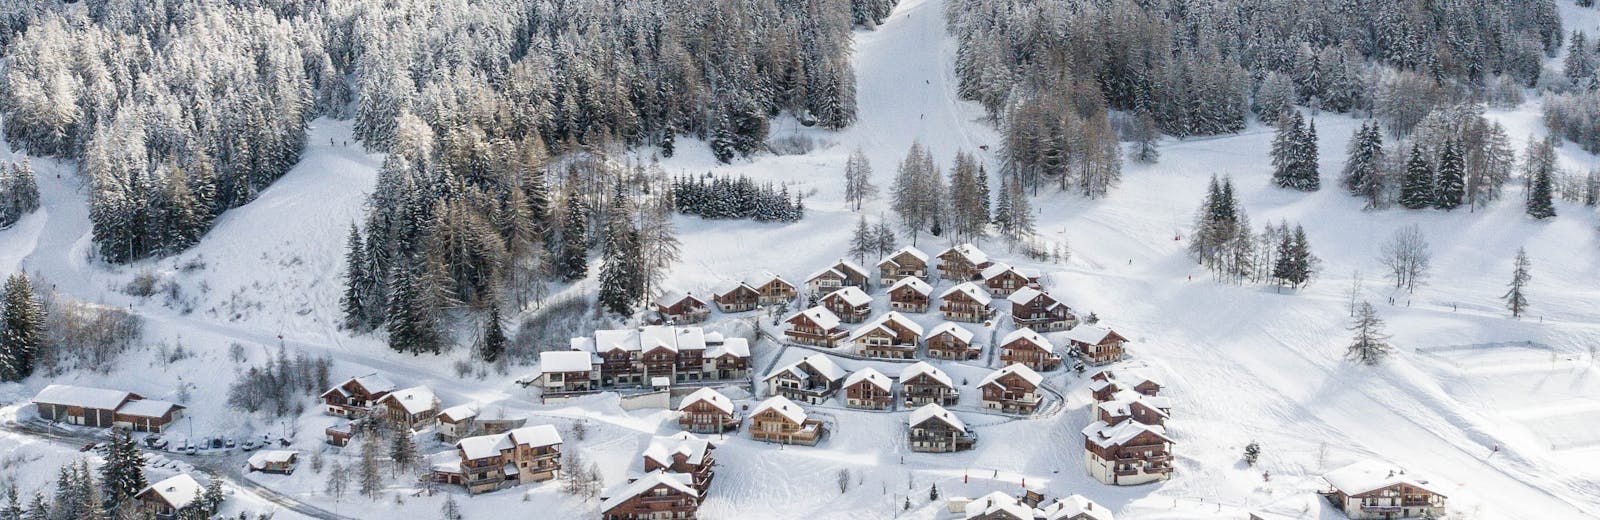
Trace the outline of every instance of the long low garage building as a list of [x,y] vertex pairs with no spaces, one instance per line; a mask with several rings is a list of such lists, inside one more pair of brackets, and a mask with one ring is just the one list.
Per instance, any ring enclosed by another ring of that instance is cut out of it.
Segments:
[[164,427],[182,416],[183,406],[159,400],[147,400],[138,394],[125,391],[68,385],[52,384],[40,391],[32,401],[35,405],[41,418],[62,423],[95,427],[121,427],[143,432],[161,432]]

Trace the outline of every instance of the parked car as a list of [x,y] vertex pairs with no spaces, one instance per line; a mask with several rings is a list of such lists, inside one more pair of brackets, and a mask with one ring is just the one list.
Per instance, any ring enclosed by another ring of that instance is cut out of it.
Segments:
[[96,443],[91,442],[82,446],[79,451],[82,452],[88,452],[96,447]]
[[210,441],[210,449],[222,449],[224,446],[224,440],[220,437],[213,437]]
[[247,439],[242,443],[241,448],[244,451],[252,451],[259,448],[260,444],[253,439]]
[[145,445],[149,448],[160,450],[165,448],[169,444],[167,440],[158,435],[146,437],[144,440]]
[[230,449],[236,447],[236,441],[231,437],[225,439],[225,446]]

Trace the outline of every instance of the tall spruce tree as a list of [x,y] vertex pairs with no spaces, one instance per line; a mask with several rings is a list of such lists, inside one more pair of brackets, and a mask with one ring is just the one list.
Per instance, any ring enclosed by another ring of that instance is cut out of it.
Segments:
[[1544,219],[1557,216],[1553,201],[1552,172],[1551,168],[1542,167],[1533,171],[1533,177],[1529,179],[1529,185],[1526,203],[1526,214],[1536,219]]
[[1341,181],[1342,186],[1349,194],[1366,199],[1366,209],[1376,209],[1380,207],[1383,190],[1383,182],[1381,166],[1383,160],[1382,135],[1376,120],[1363,123],[1353,136],[1347,147],[1347,157]]
[[507,344],[507,339],[503,327],[499,304],[492,303],[485,321],[481,347],[479,351],[480,358],[486,362],[491,363],[497,362],[505,352]]
[[1510,310],[1514,318],[1520,318],[1525,312],[1528,306],[1525,289],[1527,284],[1531,279],[1531,263],[1527,256],[1524,248],[1519,248],[1514,263],[1514,269],[1512,281],[1508,285],[1508,290],[1504,296],[1508,310]]
[[429,295],[428,282],[423,279],[426,275],[426,267],[400,264],[390,276],[391,281],[387,325],[389,346],[394,350],[415,355],[425,352],[436,353],[442,351],[443,341],[433,299]]
[[341,305],[345,329],[358,332],[365,332],[371,328],[367,313],[369,296],[366,291],[371,285],[370,275],[367,270],[368,262],[362,236],[356,225],[352,222],[347,241],[346,266],[346,288],[341,300]]
[[852,237],[848,254],[855,259],[858,263],[865,264],[876,252],[875,236],[866,220],[865,215],[861,215],[852,233]]
[[1284,111],[1278,122],[1270,151],[1274,184],[1282,188],[1297,189],[1304,159],[1304,137],[1305,127],[1304,120],[1297,110]]
[[577,190],[570,187],[567,190],[564,208],[564,217],[561,235],[560,258],[557,267],[562,279],[570,282],[585,278],[588,270],[588,211]]
[[625,216],[616,215],[611,220],[602,247],[602,263],[599,281],[599,304],[608,311],[622,317],[631,316],[638,299],[638,253],[636,245],[636,232]]
[[149,485],[142,470],[145,460],[136,443],[126,431],[114,429],[107,450],[105,464],[100,467],[101,479],[107,491],[107,497],[111,503],[120,503],[133,497]]
[[1435,195],[1434,207],[1440,209],[1448,211],[1458,208],[1465,202],[1466,190],[1466,175],[1464,158],[1461,148],[1460,142],[1452,138],[1448,138],[1445,143],[1439,159]]
[[19,381],[32,375],[41,348],[45,339],[45,311],[35,296],[31,283],[25,274],[17,273],[8,277],[4,285],[3,293],[0,297],[0,341],[0,381]]
[[1418,145],[1413,145],[1408,159],[1400,186],[1399,203],[1404,207],[1410,209],[1422,209],[1430,207],[1434,201],[1434,177],[1431,165]]

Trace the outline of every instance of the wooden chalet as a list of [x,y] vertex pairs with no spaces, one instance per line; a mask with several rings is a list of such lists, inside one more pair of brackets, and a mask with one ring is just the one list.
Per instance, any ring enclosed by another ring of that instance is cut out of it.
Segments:
[[140,509],[158,519],[165,520],[175,520],[187,511],[201,504],[205,487],[187,473],[181,473],[150,485],[141,490],[133,497],[138,503]]
[[685,397],[678,406],[678,424],[683,430],[699,433],[721,433],[737,429],[742,418],[729,398],[712,388],[701,388]]
[[1351,520],[1367,520],[1409,518],[1442,518],[1447,516],[1447,497],[1439,492],[1437,485],[1425,477],[1408,473],[1403,469],[1374,460],[1364,460],[1335,470],[1322,477],[1330,485],[1321,494]]
[[808,290],[814,295],[826,294],[847,287],[866,288],[869,275],[865,269],[854,263],[844,259],[841,259],[833,265],[813,274],[804,281]]
[[1123,390],[1111,399],[1097,403],[1094,409],[1094,419],[1111,424],[1115,424],[1124,420],[1132,420],[1148,425],[1163,426],[1170,417],[1172,407],[1169,398],[1146,396],[1130,390]]
[[731,282],[717,288],[713,295],[713,302],[723,313],[731,313],[755,310],[760,303],[762,294],[745,282]]
[[56,384],[52,384],[41,390],[32,400],[41,418],[51,421],[77,425],[100,427],[113,427],[116,411],[125,404],[143,398],[137,394],[124,391]]
[[898,312],[892,311],[861,327],[852,332],[850,339],[854,344],[858,353],[863,356],[890,359],[914,359],[924,331],[921,326]]
[[913,451],[942,453],[971,450],[976,442],[976,434],[970,429],[954,414],[938,404],[927,404],[916,409],[910,414],[908,440]]
[[982,394],[981,400],[985,408],[1013,414],[1032,414],[1043,400],[1037,391],[1043,379],[1041,375],[1024,365],[1012,364],[991,373],[979,382],[978,386]]
[[750,431],[753,439],[767,442],[813,446],[818,443],[825,432],[825,427],[820,421],[809,418],[800,406],[780,395],[772,397],[761,403],[752,411]]
[[977,359],[981,354],[981,349],[972,342],[974,336],[971,331],[955,323],[949,322],[943,322],[930,329],[925,339],[927,356],[931,358],[950,360],[966,360]]
[[127,402],[114,411],[114,426],[137,432],[160,433],[164,431],[168,425],[182,417],[185,407],[171,402],[147,399],[140,399]]
[[960,517],[966,520],[1035,520],[1035,510],[1020,499],[1009,495],[1001,491],[997,491],[970,501],[966,503]]
[[703,494],[692,485],[692,475],[667,472],[657,470],[603,493],[600,508],[602,520],[694,520]]
[[904,277],[890,286],[887,292],[891,309],[904,312],[919,313],[925,312],[929,309],[932,296],[932,287],[928,282],[916,277]]
[[907,407],[935,404],[947,406],[959,404],[959,392],[953,380],[943,371],[925,362],[919,361],[903,369],[899,376],[903,401]]
[[893,383],[883,374],[872,368],[866,367],[851,373],[845,380],[843,386],[845,397],[846,407],[879,410],[886,410],[893,407],[894,401],[892,387]]
[[963,282],[944,291],[940,296],[940,311],[944,318],[953,321],[978,323],[986,320],[990,317],[991,312],[988,306],[993,299],[988,292],[972,282]]
[[941,253],[937,257],[940,261],[939,270],[942,278],[960,282],[975,280],[984,268],[988,267],[991,263],[985,253],[969,243],[964,243],[950,248]]
[[751,356],[748,339],[744,338],[727,338],[713,343],[708,339],[708,345],[703,358],[704,366],[704,379],[713,380],[730,380],[747,379],[750,375],[750,360]]
[[986,290],[994,297],[1006,297],[1018,290],[1024,288],[1039,288],[1039,275],[1037,271],[1020,269],[1005,263],[994,263],[980,271],[979,275]]
[[456,443],[458,461],[434,466],[433,473],[435,481],[463,486],[471,494],[490,492],[522,484],[549,480],[555,477],[560,468],[560,448],[562,441],[555,427],[550,425],[516,428],[506,433],[466,437]]
[[361,427],[360,420],[347,420],[336,424],[326,427],[324,431],[325,435],[325,442],[330,445],[338,447],[346,447],[356,435]]
[[1073,328],[1065,333],[1066,339],[1078,358],[1088,365],[1104,365],[1123,359],[1125,355],[1124,346],[1127,340],[1122,336],[1111,329],[1092,325],[1082,325]]
[[440,401],[428,386],[417,386],[388,393],[377,401],[378,408],[384,417],[395,424],[411,428],[417,428],[432,422],[438,413]]
[[453,443],[472,434],[475,430],[475,425],[478,414],[477,407],[472,405],[458,405],[441,410],[435,417],[435,438],[444,442]]
[[785,335],[788,339],[796,343],[829,347],[834,347],[848,335],[849,331],[843,327],[840,319],[832,312],[824,307],[818,306],[797,313],[785,320],[788,325]]
[[252,472],[272,473],[286,475],[292,474],[299,464],[298,452],[286,450],[264,450],[253,453],[247,460],[247,469]]
[[1162,387],[1158,382],[1136,370],[1126,370],[1118,369],[1117,371],[1103,370],[1091,376],[1089,387],[1096,402],[1101,402],[1113,399],[1120,392],[1124,390],[1131,390],[1142,395],[1154,397],[1159,395]]
[[1164,427],[1144,424],[1134,420],[1122,420],[1113,424],[1097,420],[1083,429],[1085,440],[1085,467],[1092,477],[1107,485],[1136,485],[1169,479],[1172,471],[1171,452],[1173,442],[1166,434]]
[[716,448],[706,439],[698,437],[688,432],[680,432],[669,437],[653,439],[643,454],[643,467],[645,472],[664,471],[691,475],[693,485],[702,496],[709,488],[713,478],[715,461],[711,451]]
[[827,356],[822,354],[813,354],[803,359],[778,369],[766,377],[767,393],[810,404],[821,404],[839,390],[848,374]]
[[929,255],[914,246],[907,246],[885,256],[877,264],[879,272],[879,286],[889,287],[906,278],[917,278],[926,282],[930,280],[929,271]]
[[385,395],[397,389],[396,385],[387,378],[378,374],[370,374],[362,376],[353,377],[326,391],[320,397],[324,405],[325,413],[336,416],[354,418],[364,414]]
[[1076,325],[1077,320],[1068,306],[1058,301],[1047,293],[1031,287],[1023,287],[1010,294],[1007,299],[1010,304],[1010,312],[1014,325],[1020,328],[1024,327],[1041,332],[1052,332],[1066,330]]
[[687,324],[703,322],[708,318],[710,311],[709,305],[703,300],[691,294],[674,290],[670,290],[655,298],[655,304],[656,312],[664,323],[679,324]]
[[786,305],[794,300],[798,294],[797,286],[775,274],[766,272],[756,278],[753,282],[747,284],[758,292],[758,305]]
[[1050,371],[1061,367],[1062,359],[1054,351],[1054,346],[1044,337],[1031,329],[1021,328],[1013,331],[1002,338],[999,346],[1001,362],[1008,364],[1022,364],[1036,371]]
[[819,304],[830,311],[842,321],[848,323],[859,323],[865,320],[871,313],[872,298],[858,287],[848,286],[828,293],[819,300]]

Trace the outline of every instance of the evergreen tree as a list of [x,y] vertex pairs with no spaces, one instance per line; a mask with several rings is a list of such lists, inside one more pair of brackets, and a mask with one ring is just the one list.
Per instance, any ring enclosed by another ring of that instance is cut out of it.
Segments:
[[1314,129],[1308,130],[1303,117],[1295,110],[1286,111],[1278,124],[1271,151],[1274,184],[1280,187],[1305,191],[1315,191],[1320,185],[1316,162],[1316,146]]
[[418,461],[418,451],[412,436],[410,425],[400,424],[392,435],[389,450],[392,469],[396,476],[403,474],[413,469]]
[[7,278],[0,301],[3,306],[0,310],[0,381],[19,381],[31,376],[37,363],[37,357],[45,339],[45,312],[35,296],[31,283],[25,274],[17,273]]
[[380,496],[383,490],[383,480],[378,455],[379,447],[376,439],[370,436],[367,440],[363,442],[358,470],[358,476],[360,491],[362,495],[374,500]]
[[978,169],[976,184],[978,195],[978,199],[981,203],[982,213],[993,220],[992,198],[988,175],[984,166],[980,162]]
[[1376,209],[1380,207],[1383,190],[1383,182],[1381,166],[1383,160],[1382,135],[1377,122],[1369,121],[1363,123],[1352,138],[1347,149],[1347,158],[1341,184],[1351,195],[1361,197],[1367,201],[1366,209]]
[[560,259],[557,265],[557,269],[563,279],[569,282],[585,278],[588,270],[588,244],[587,223],[589,216],[577,190],[569,188],[566,195],[565,212],[561,236]]
[[1536,219],[1544,219],[1557,216],[1553,201],[1552,168],[1547,165],[1535,167],[1532,172],[1533,176],[1529,180],[1529,185],[1526,203],[1526,213]]
[[372,285],[371,275],[365,270],[368,265],[366,250],[359,229],[352,222],[347,243],[346,266],[346,288],[341,300],[341,306],[344,317],[344,329],[360,332],[370,330],[371,326],[367,313],[368,305],[366,289]]
[[1466,177],[1464,159],[1459,142],[1452,138],[1446,140],[1444,147],[1439,160],[1434,207],[1447,211],[1455,209],[1464,203],[1466,192]]
[[1391,349],[1387,342],[1389,337],[1383,330],[1384,323],[1370,303],[1364,301],[1358,306],[1355,319],[1350,329],[1354,334],[1353,340],[1347,350],[1347,359],[1371,366],[1379,364],[1389,353]]
[[484,362],[494,363],[503,355],[506,349],[507,341],[503,327],[498,302],[492,305],[485,321],[480,357]]
[[877,250],[877,256],[884,256],[889,254],[897,249],[897,237],[891,226],[885,220],[880,218],[878,222],[874,227],[874,233]]
[[1160,154],[1157,143],[1160,138],[1160,132],[1156,122],[1153,117],[1147,110],[1139,114],[1135,124],[1132,136],[1134,143],[1132,151],[1132,159],[1138,162],[1148,164],[1154,164],[1159,160]]
[[1281,284],[1288,284],[1295,289],[1309,282],[1314,272],[1318,260],[1311,252],[1303,226],[1297,225],[1293,232],[1289,232],[1286,225],[1280,234],[1272,276]]
[[1410,209],[1423,209],[1431,206],[1435,199],[1433,190],[1434,186],[1434,177],[1431,166],[1419,146],[1413,144],[1400,186],[1399,203],[1404,207]]
[[454,499],[452,494],[447,494],[445,501],[441,509],[442,520],[463,520],[464,516]]
[[962,241],[974,241],[985,235],[989,219],[978,183],[978,167],[976,158],[969,154],[963,152],[957,154],[950,172],[949,187],[950,203],[945,213],[950,223],[950,230],[955,240]]
[[390,277],[391,281],[387,326],[389,346],[394,350],[415,355],[424,352],[438,353],[442,348],[443,338],[440,331],[433,299],[429,297],[424,268],[420,266],[397,265]]
[[[642,289],[637,239],[638,234],[623,211],[614,210],[602,247],[602,263],[599,281],[599,303],[602,308],[624,318],[632,314]],[[624,200],[619,192],[617,201]]]
[[853,231],[850,247],[848,254],[861,264],[866,264],[869,258],[873,256],[877,250],[875,237],[864,215],[858,217],[858,221]]
[[1296,176],[1297,180],[1295,188],[1301,191],[1319,191],[1321,186],[1320,171],[1320,158],[1317,132],[1314,119],[1309,121],[1307,130],[1301,137],[1300,147],[1301,152],[1300,165]]
[[0,509],[0,520],[23,520],[26,509],[21,502],[17,490],[15,482],[7,485],[5,495],[6,503],[3,509]]
[[107,491],[107,498],[115,504],[128,500],[149,485],[143,473],[144,458],[135,442],[126,431],[115,429],[108,445],[105,464],[100,467],[101,479]]
[[1520,318],[1525,312],[1528,306],[1525,291],[1525,287],[1531,279],[1531,265],[1524,248],[1519,248],[1514,264],[1513,278],[1504,297],[1507,307],[1511,311],[1514,318]]

